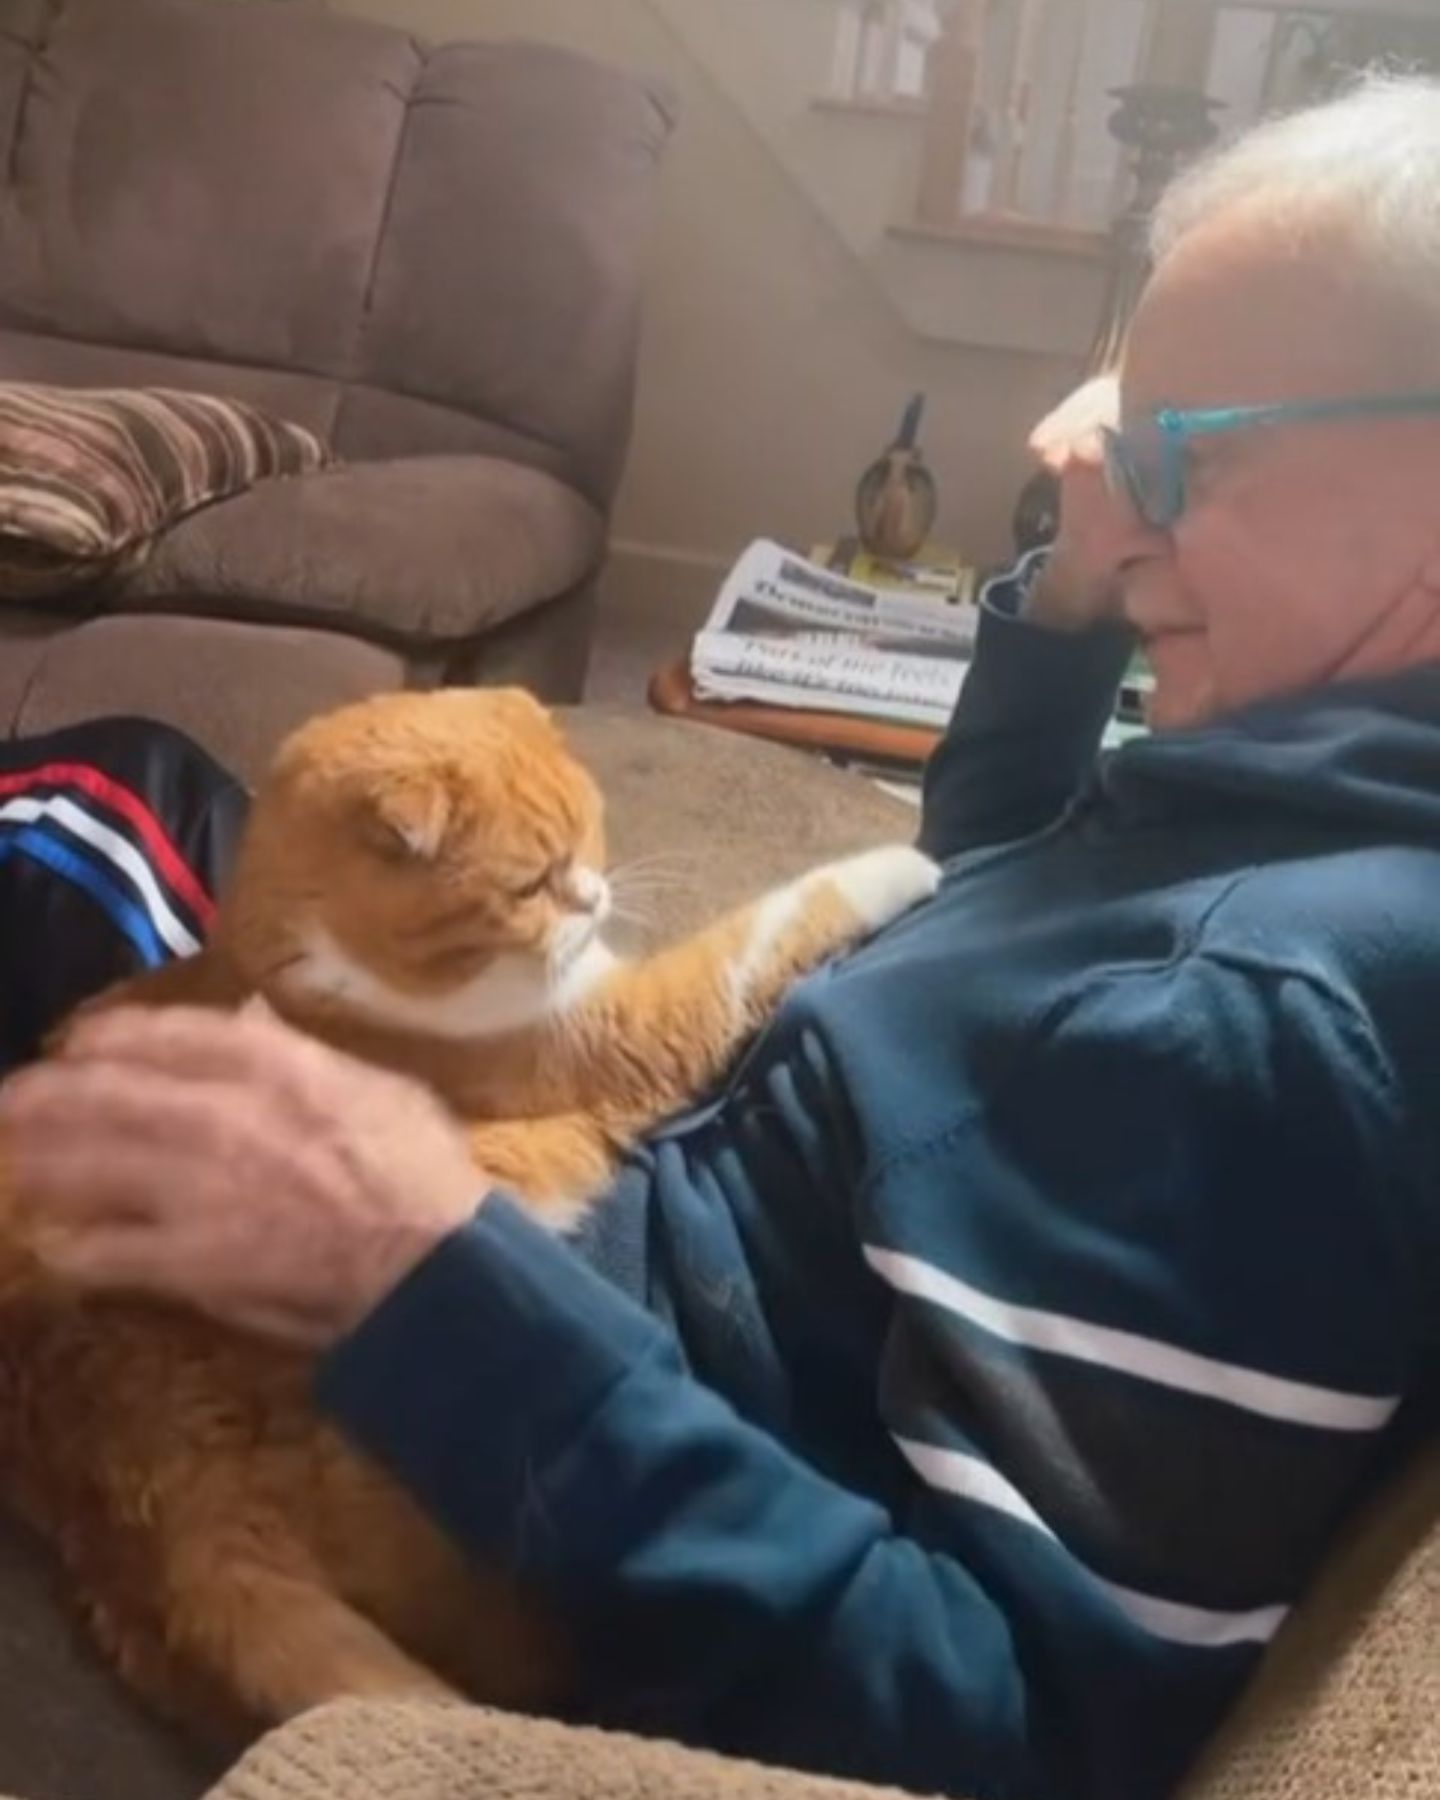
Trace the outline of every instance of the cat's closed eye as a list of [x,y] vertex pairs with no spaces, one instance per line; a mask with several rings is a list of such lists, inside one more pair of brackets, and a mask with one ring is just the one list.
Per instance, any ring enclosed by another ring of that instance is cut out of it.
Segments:
[[365,835],[369,849],[384,861],[391,864],[409,864],[419,861],[414,843],[402,829],[377,820]]
[[549,886],[553,883],[558,872],[558,865],[549,865],[532,879],[511,885],[508,891],[516,900],[526,900],[536,898]]

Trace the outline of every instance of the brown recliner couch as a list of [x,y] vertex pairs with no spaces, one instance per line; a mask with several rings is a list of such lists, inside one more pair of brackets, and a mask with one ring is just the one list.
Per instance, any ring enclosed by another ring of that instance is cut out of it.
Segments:
[[406,34],[291,0],[0,0],[0,380],[199,388],[251,400],[324,433],[344,463],[332,473],[260,487],[182,522],[133,580],[44,609],[0,608],[0,730],[31,731],[105,709],[117,665],[130,670],[131,703],[212,735],[219,715],[247,765],[301,716],[347,697],[404,684],[519,680],[551,698],[579,697],[611,504],[631,420],[642,231],[669,119],[662,99],[637,80],[560,51],[520,44],[425,46]]

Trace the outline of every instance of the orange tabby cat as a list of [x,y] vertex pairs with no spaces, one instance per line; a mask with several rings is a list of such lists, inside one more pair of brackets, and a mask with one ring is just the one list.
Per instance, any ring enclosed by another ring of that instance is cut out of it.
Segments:
[[[115,990],[112,1000],[235,1006],[257,993],[293,1022],[349,1052],[423,1079],[468,1123],[479,1168],[564,1227],[604,1185],[622,1148],[717,1077],[797,974],[903,911],[934,889],[935,867],[908,847],[879,849],[805,876],[647,961],[617,962],[598,935],[608,913],[599,794],[542,708],[519,691],[459,691],[375,699],[311,723],[285,744],[258,798],[211,944],[198,956]],[[130,1302],[74,1302],[40,1280],[12,1232],[0,1252],[0,1479],[9,1500],[55,1544],[97,1636],[130,1682],[173,1713],[265,1724],[340,1695],[457,1691],[503,1704],[552,1705],[565,1693],[564,1637],[500,1574],[471,1569],[384,1475],[345,1448],[309,1409],[307,1362],[174,1310]]]

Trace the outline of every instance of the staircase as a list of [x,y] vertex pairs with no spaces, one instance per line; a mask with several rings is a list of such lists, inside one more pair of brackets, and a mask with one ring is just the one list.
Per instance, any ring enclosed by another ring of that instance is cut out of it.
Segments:
[[1104,300],[1108,223],[1127,197],[1125,162],[1107,128],[1114,88],[1140,79],[1210,90],[1224,103],[1226,125],[1237,129],[1270,105],[1295,101],[1295,76],[1318,45],[1342,64],[1393,51],[1407,62],[1440,56],[1440,0],[1244,0],[778,0],[646,0],[739,111],[909,328],[929,342],[1078,357],[1090,342]]
[[[1102,229],[1115,187],[1114,156],[1091,186],[1089,210],[1069,219],[962,215],[961,176],[955,175],[954,217],[921,206],[928,155],[933,152],[934,121],[913,81],[914,50],[906,57],[901,22],[932,17],[931,58],[941,41],[942,15],[925,0],[888,0],[876,10],[865,0],[724,0],[647,0],[734,106],[911,332],[934,343],[1079,358],[1091,340],[1104,298],[1106,244]],[[1128,76],[1119,35],[1083,69],[1075,61],[1078,39],[1072,30],[1068,40],[1050,41],[1038,61],[1042,84],[1034,104],[1049,105],[1053,88],[1088,83],[1089,112],[1104,106],[1103,82]],[[899,51],[868,57],[856,42],[856,19],[879,9],[879,29]],[[1154,0],[1102,0],[1106,10],[1148,14]],[[1065,0],[1061,11],[1078,20],[1085,0]]]

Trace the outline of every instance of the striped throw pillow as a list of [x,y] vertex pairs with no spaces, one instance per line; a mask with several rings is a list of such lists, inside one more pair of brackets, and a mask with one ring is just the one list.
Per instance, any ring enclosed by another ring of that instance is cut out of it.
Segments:
[[0,600],[35,601],[130,574],[144,559],[159,534],[196,508],[241,492],[261,479],[313,471],[329,462],[329,451],[314,434],[239,401],[162,389],[92,390],[0,382]]

